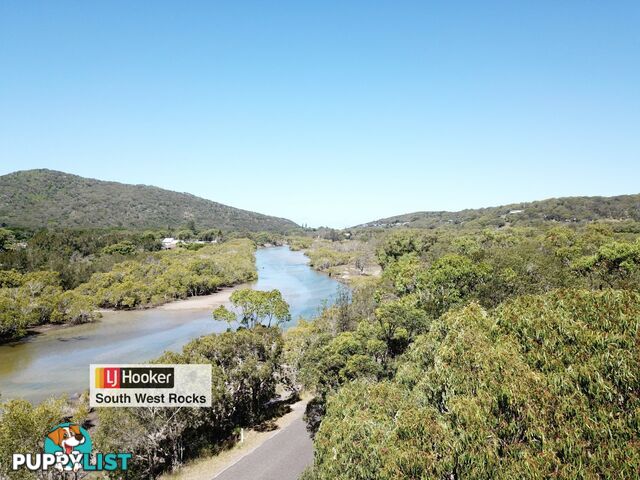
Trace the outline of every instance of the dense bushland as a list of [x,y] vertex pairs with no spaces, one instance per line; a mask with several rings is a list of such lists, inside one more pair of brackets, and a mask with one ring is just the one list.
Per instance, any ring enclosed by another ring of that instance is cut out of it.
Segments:
[[300,228],[295,223],[289,220],[235,208],[185,193],[175,192],[147,185],[132,185],[98,180],[46,169],[14,172],[0,177],[0,224],[14,227],[41,228],[53,225],[58,227],[83,228],[89,227],[104,228],[116,227],[137,229],[180,228],[190,221],[195,222],[199,228],[214,228],[239,231],[284,231]]
[[256,278],[254,259],[255,245],[247,240],[234,240],[220,244],[207,245],[195,251],[180,249],[144,255],[135,260],[131,260],[116,264],[110,272],[94,273],[87,282],[75,289],[82,294],[94,298],[98,305],[105,308],[132,308],[162,304],[172,300],[211,293],[222,287],[250,281]]
[[316,474],[312,478],[549,478],[631,478],[639,471],[638,412],[640,405],[640,355],[636,337],[640,324],[640,295],[634,292],[562,290],[549,294],[519,298],[490,313],[475,304],[448,313],[432,324],[428,332],[418,337],[406,354],[399,359],[395,379],[378,383],[363,378],[344,387],[329,402],[325,418],[316,436]]
[[331,276],[337,276],[346,279],[361,276],[376,275],[380,270],[374,253],[376,242],[370,239],[370,241],[337,239],[333,241],[324,239],[317,239],[312,242],[308,242],[304,249],[305,253],[310,259],[309,263],[315,269],[327,273]]
[[51,271],[35,271],[22,274],[15,270],[0,270],[0,340],[16,339],[25,335],[28,328],[48,323],[83,323],[97,318],[96,307],[124,309],[153,306],[173,300],[211,293],[222,287],[250,281],[256,278],[254,259],[255,245],[250,240],[238,239],[219,244],[204,245],[196,251],[185,249],[158,252],[140,251],[126,257],[112,250],[129,248],[129,243],[119,242],[107,247],[110,251],[104,255],[111,257],[117,255],[122,261],[114,264],[109,271],[93,273],[87,281],[72,289],[65,290],[59,273]]
[[325,311],[317,320],[303,323],[286,333],[285,357],[297,381],[317,392],[306,413],[309,426],[315,434],[315,467],[306,473],[308,479],[499,478],[592,478],[633,477],[639,470],[640,353],[637,340],[640,329],[640,271],[639,242],[634,231],[616,231],[608,225],[592,224],[584,228],[514,229],[458,232],[414,230],[396,230],[378,239],[377,257],[384,268],[381,278],[356,285],[352,297]]
[[494,207],[475,209],[468,209],[456,212],[439,211],[425,212],[415,212],[382,219],[367,223],[364,227],[389,227],[434,228],[446,226],[460,226],[466,228],[477,228],[510,226],[539,226],[552,223],[560,223],[575,224],[606,220],[636,222],[640,221],[640,194],[609,197],[575,197],[553,198],[539,201],[518,203]]
[[[538,228],[395,230],[380,233],[356,232],[356,240],[333,239],[295,242],[317,258],[345,255],[352,264],[362,253],[376,259],[382,268],[382,275],[351,278],[351,289],[341,291],[335,304],[310,321],[302,321],[284,334],[259,324],[279,317],[279,295],[237,293],[234,304],[247,329],[194,340],[179,353],[167,353],[157,361],[207,363],[213,365],[213,409],[102,409],[95,439],[101,450],[124,449],[135,453],[131,478],[152,478],[196,455],[218,451],[240,425],[253,425],[266,417],[278,384],[296,393],[303,387],[315,393],[305,417],[315,436],[315,465],[304,474],[306,479],[579,478],[634,478],[640,470],[640,342],[640,243],[637,225],[621,222]],[[95,298],[102,307],[133,308],[206,292],[224,278],[234,283],[254,274],[252,240],[234,240],[190,250],[127,253],[128,245],[123,240],[113,249],[128,257],[105,272],[96,272],[73,292]],[[29,273],[4,272],[5,288],[37,293]],[[5,403],[0,432],[9,430],[32,406]],[[236,313],[220,308],[213,317],[234,320]],[[45,280],[56,274],[40,273]]]
[[95,312],[96,304],[92,298],[81,294],[75,291],[63,291],[58,272],[44,271],[21,274],[15,271],[0,271],[0,340],[18,338],[25,335],[29,327],[50,323],[83,323],[95,319],[99,314]]
[[108,271],[117,263],[133,258],[140,253],[160,250],[161,244],[162,232],[134,232],[119,230],[95,229],[45,229],[36,231],[0,229],[0,238],[5,231],[6,241],[3,248],[0,247],[0,270],[14,270],[24,273],[46,270],[59,272],[61,284],[64,289],[72,289],[85,282],[96,272]]

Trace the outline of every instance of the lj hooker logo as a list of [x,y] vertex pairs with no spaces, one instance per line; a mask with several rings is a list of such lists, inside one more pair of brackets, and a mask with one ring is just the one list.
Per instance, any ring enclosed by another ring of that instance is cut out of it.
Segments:
[[124,364],[112,365],[90,365],[90,407],[97,407],[211,407],[211,364],[163,364]]
[[102,368],[99,367],[95,369],[95,388],[120,388],[124,389],[143,388],[174,388],[175,372],[173,367],[152,367],[146,368],[136,367],[124,368],[120,367]]

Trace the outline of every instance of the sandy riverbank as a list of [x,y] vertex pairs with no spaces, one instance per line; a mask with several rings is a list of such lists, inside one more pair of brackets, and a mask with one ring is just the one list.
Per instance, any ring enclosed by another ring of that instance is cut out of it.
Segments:
[[[194,297],[190,297],[186,299],[173,301],[162,305],[138,309],[147,311],[160,310],[178,311],[193,310],[212,310],[221,305],[228,305],[230,302],[230,297],[233,292],[238,289],[251,287],[251,282],[230,287],[223,288],[219,291],[212,294]],[[28,329],[29,335],[44,333],[51,330],[57,330],[75,326],[78,324],[52,324],[50,323],[31,327]],[[101,314],[112,312],[126,311],[124,310],[106,309],[98,309],[97,312]],[[13,341],[8,341],[0,344],[2,345],[17,343],[25,339],[21,338]]]
[[243,288],[250,288],[251,284],[241,284],[231,287],[224,288],[219,291],[209,295],[190,297],[183,300],[179,300],[167,303],[154,308],[161,310],[193,310],[212,309],[218,306],[228,304],[231,294],[236,290]]

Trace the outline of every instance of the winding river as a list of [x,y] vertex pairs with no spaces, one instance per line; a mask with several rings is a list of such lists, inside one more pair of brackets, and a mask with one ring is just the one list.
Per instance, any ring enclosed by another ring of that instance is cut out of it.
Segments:
[[[2,400],[21,397],[36,403],[52,395],[72,395],[88,389],[89,363],[135,363],[153,359],[166,350],[177,350],[193,338],[214,332],[224,332],[229,324],[212,320],[210,306],[185,309],[168,309],[158,308],[135,311],[106,312],[101,320],[94,323],[53,329],[34,335],[14,344],[0,346],[0,392]],[[256,257],[258,280],[250,287],[261,290],[279,289],[290,306],[292,320],[285,328],[296,323],[301,316],[307,318],[314,316],[325,303],[333,300],[339,287],[338,282],[311,269],[303,253],[292,251],[287,247],[271,247],[257,250]]]

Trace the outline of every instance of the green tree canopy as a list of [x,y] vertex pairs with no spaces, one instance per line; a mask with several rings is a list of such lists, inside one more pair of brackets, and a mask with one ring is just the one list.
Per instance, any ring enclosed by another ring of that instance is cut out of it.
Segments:
[[178,231],[176,235],[178,239],[183,240],[191,240],[195,235],[193,231],[185,229],[186,230],[182,230]]
[[210,242],[215,240],[219,240],[223,237],[222,232],[220,229],[208,229],[203,231],[198,234],[198,238],[203,241],[208,241]]
[[0,228],[0,252],[6,251],[7,250],[14,239],[13,233],[9,230],[2,228]]
[[613,242],[601,246],[595,254],[579,258],[574,264],[575,270],[589,278],[593,286],[605,285],[626,288],[638,288],[640,284],[640,239],[633,243]]
[[[521,296],[488,313],[476,303],[452,310],[435,320],[425,334],[418,336],[406,354],[400,357],[397,373],[391,381],[375,381],[360,374],[329,397],[326,415],[316,436],[314,468],[305,479],[319,479],[490,478],[636,478],[640,463],[640,451],[637,447],[640,371],[637,331],[640,326],[640,296],[637,292],[609,290],[596,292],[568,289],[541,295]],[[349,351],[353,360],[361,343],[342,335],[334,342],[336,352]]]
[[138,247],[132,242],[127,240],[122,242],[121,242],[107,246],[107,247],[103,248],[102,253],[105,254],[110,254],[131,255],[135,253]]
[[237,320],[237,317],[235,313],[229,310],[225,306],[221,305],[212,311],[212,315],[214,320],[228,322],[226,323],[231,323]]
[[[267,326],[270,326],[275,319],[277,325],[283,322],[289,321],[291,317],[288,303],[283,299],[280,291],[276,289],[269,291],[263,291],[248,289],[241,289],[233,292],[230,298],[232,305],[239,310],[240,316],[240,323],[247,328],[253,328],[266,322]],[[214,319],[230,322],[236,319],[236,315],[223,306],[219,306],[213,313]]]

